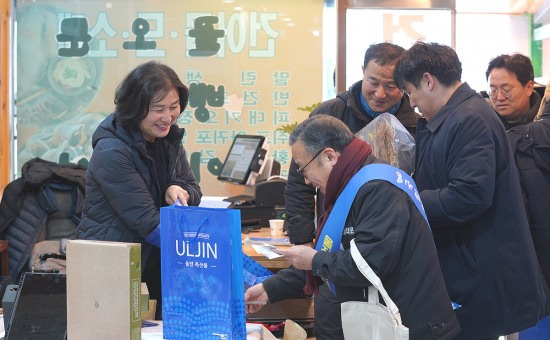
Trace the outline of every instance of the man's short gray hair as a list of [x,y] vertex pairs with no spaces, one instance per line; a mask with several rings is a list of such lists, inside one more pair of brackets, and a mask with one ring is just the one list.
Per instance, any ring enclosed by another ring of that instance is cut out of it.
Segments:
[[344,148],[348,146],[355,137],[346,125],[338,119],[329,115],[323,114],[319,114],[310,117],[298,125],[289,137],[289,144],[292,146],[295,142],[300,141],[304,144],[306,151],[311,155],[316,153],[325,148],[329,147],[341,153]]

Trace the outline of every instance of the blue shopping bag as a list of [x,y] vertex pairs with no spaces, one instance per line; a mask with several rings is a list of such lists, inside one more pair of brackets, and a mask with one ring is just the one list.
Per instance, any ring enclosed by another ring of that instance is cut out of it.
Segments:
[[246,339],[246,325],[244,301],[244,288],[240,212],[232,209],[171,206],[161,208],[161,249],[163,333],[165,339]]
[[273,273],[261,265],[253,259],[244,253],[242,253],[243,261],[244,288],[247,289],[266,280],[266,279],[274,275]]

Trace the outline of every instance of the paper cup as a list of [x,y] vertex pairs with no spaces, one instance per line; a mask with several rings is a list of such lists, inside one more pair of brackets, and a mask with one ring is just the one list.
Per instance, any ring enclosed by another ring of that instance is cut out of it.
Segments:
[[284,236],[283,230],[284,220],[282,219],[270,219],[269,222],[270,226],[271,236]]

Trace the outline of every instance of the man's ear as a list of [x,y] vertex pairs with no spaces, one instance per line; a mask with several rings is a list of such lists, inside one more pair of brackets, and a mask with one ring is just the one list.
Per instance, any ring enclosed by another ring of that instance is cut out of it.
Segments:
[[526,83],[525,88],[527,91],[528,96],[532,96],[531,95],[534,90],[534,81],[531,80]]
[[426,72],[425,72],[422,77],[422,81],[424,82],[427,87],[427,88],[429,91],[433,91],[435,84],[435,80],[433,76],[430,73]]
[[325,154],[325,155],[330,163],[334,163],[332,165],[334,166],[338,160],[340,153],[331,148],[326,148],[324,152]]

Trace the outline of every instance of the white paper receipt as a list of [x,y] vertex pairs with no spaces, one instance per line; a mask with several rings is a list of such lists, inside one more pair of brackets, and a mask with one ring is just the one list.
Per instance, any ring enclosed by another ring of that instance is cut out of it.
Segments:
[[251,245],[255,250],[258,253],[263,255],[269,259],[272,259],[284,256],[273,251],[276,247],[272,245],[266,244],[265,243],[260,245],[258,244],[253,244]]

